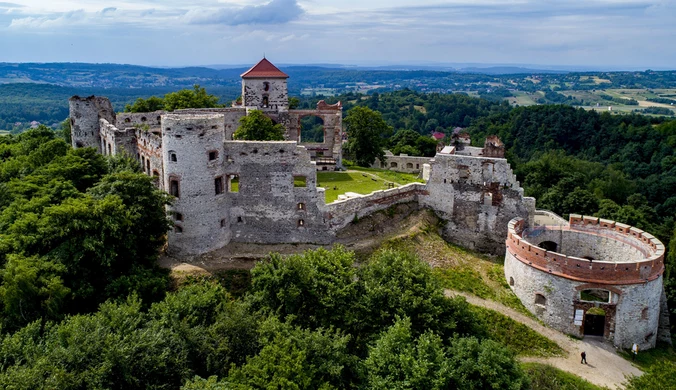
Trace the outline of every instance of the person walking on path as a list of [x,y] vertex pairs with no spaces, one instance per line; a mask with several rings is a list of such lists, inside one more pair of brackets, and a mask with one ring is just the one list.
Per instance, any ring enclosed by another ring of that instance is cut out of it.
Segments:
[[587,352],[583,351],[581,353],[581,364],[587,364],[586,357],[586,353]]
[[635,360],[638,352],[638,346],[635,342],[632,347],[632,360]]

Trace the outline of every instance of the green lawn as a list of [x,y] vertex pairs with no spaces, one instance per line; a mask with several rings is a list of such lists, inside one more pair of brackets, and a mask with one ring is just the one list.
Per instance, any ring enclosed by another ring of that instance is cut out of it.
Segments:
[[5,135],[11,134],[10,133],[10,132],[5,130],[0,130],[0,136]]
[[422,180],[417,179],[415,175],[401,173],[382,170],[363,168],[355,168],[360,171],[336,172],[317,172],[317,186],[326,188],[325,197],[327,203],[331,203],[338,199],[338,195],[344,194],[347,192],[352,192],[365,195],[375,191],[393,188],[387,184],[392,182],[396,186],[402,185],[414,182],[422,182]]
[[602,390],[606,388],[597,386],[577,376],[548,365],[539,363],[524,363],[522,367],[531,381],[531,385],[530,389],[535,390]]

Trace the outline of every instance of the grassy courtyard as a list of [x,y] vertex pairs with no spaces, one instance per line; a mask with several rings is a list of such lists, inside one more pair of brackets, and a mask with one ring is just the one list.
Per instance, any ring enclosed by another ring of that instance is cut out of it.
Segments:
[[417,178],[417,175],[367,168],[358,168],[343,172],[317,172],[317,186],[325,188],[325,198],[327,204],[337,200],[338,196],[347,192],[352,192],[365,195],[375,191],[396,187],[410,183],[423,181]]

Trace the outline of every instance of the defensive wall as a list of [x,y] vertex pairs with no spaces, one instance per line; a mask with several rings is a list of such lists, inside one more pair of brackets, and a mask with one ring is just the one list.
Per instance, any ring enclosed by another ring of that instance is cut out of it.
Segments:
[[[510,286],[528,310],[553,328],[578,337],[595,333],[594,326],[601,326],[597,333],[612,341],[617,347],[629,348],[636,342],[641,349],[652,348],[658,339],[666,341],[669,337],[664,322],[665,303],[663,294],[664,246],[659,240],[642,230],[612,221],[572,214],[567,225],[546,225],[529,228],[524,219],[516,218],[509,222],[506,243],[505,276]],[[600,319],[602,325],[596,325]]]

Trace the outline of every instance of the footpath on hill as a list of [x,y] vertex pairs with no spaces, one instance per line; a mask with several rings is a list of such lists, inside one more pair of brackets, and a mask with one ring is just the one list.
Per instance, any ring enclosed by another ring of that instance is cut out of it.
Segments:
[[[601,338],[587,337],[583,340],[577,340],[569,337],[562,333],[547,327],[532,319],[512,309],[494,301],[486,300],[469,294],[446,289],[445,294],[450,297],[455,296],[463,296],[470,304],[490,309],[501,313],[527,326],[553,341],[566,351],[566,355],[562,357],[542,358],[527,357],[519,360],[526,362],[546,363],[564,371],[574,374],[596,385],[608,387],[612,389],[622,389],[622,383],[626,380],[625,376],[634,375],[638,376],[643,373],[628,361],[616,353],[614,347]],[[588,365],[580,364],[582,350],[586,352]]]

